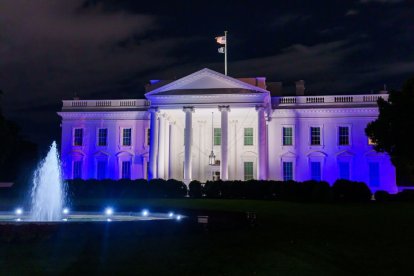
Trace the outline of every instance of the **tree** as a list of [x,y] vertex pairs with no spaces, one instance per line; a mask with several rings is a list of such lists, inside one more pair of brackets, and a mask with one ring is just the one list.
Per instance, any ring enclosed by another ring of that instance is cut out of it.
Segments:
[[[6,120],[2,113],[1,104],[1,100],[0,103],[0,169],[10,155],[15,145],[15,140],[14,138],[17,130],[15,127],[15,125],[10,122]],[[0,98],[3,94],[3,93],[0,89]]]
[[[0,102],[0,181],[5,181],[24,180],[31,176],[32,172],[37,160],[37,145],[25,139],[20,135],[20,131],[16,123],[5,118],[2,113],[1,106],[1,100]],[[0,89],[0,101],[3,93]]]
[[365,130],[367,136],[371,139],[374,144],[374,149],[379,152],[386,152],[391,156],[391,161],[398,170],[404,175],[408,177],[410,181],[414,181],[414,131],[414,76],[405,82],[401,91],[391,91],[389,95],[388,101],[381,98],[378,99],[379,115],[377,119],[369,124]]

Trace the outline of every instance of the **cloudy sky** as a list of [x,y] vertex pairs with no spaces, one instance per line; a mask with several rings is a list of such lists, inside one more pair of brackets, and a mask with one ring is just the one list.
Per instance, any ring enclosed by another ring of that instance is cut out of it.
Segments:
[[75,95],[85,98],[143,98],[143,87],[149,79],[169,79],[178,78],[205,67],[223,71],[222,55],[218,54],[214,38],[225,30],[229,30],[229,75],[236,77],[265,76],[270,81],[282,81],[285,87],[291,85],[295,80],[304,79],[310,92],[320,94],[370,93],[381,89],[384,83],[390,88],[399,88],[404,80],[414,74],[414,0],[301,0],[279,1],[219,1],[211,0],[202,4],[192,1],[177,1],[173,6],[172,1],[94,0],[0,0],[0,88],[3,92],[3,108],[8,117],[18,122],[27,137],[43,146],[60,137],[59,118],[55,113],[61,108],[61,99],[71,99]]

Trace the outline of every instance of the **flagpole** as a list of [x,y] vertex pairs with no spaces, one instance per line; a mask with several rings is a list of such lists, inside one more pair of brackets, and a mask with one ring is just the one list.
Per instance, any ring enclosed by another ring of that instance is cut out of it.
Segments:
[[227,47],[228,43],[227,36],[227,31],[224,31],[225,37],[224,53],[225,65],[225,74],[227,77]]

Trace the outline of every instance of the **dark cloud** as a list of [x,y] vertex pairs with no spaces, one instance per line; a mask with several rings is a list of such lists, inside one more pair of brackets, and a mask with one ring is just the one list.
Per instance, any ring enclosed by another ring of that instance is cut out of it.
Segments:
[[345,16],[353,16],[359,14],[359,11],[354,9],[352,9],[348,10],[345,14]]
[[360,0],[360,3],[366,4],[364,3],[376,3],[391,4],[400,3],[404,1],[405,0]]
[[4,91],[4,106],[8,116],[18,121],[23,127],[24,132],[37,142],[45,143],[59,136],[59,119],[55,113],[60,107],[60,101],[77,95],[83,98],[143,98],[143,86],[148,79],[178,78],[205,67],[222,72],[223,62],[213,38],[225,29],[229,30],[229,73],[234,77],[264,76],[273,81],[282,81],[288,85],[299,79],[305,79],[311,91],[322,94],[363,92],[381,88],[384,82],[395,88],[414,70],[413,35],[414,7],[407,1],[390,0],[310,1],[303,0],[266,2],[256,1],[246,1],[235,4],[229,1],[211,1],[207,6],[195,1],[173,5],[168,1],[147,2],[128,0],[0,0],[0,89]]

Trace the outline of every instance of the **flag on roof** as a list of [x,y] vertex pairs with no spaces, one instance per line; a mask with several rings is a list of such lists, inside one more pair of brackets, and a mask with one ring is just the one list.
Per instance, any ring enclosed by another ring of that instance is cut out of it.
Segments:
[[215,38],[217,43],[220,44],[225,45],[226,43],[226,37],[224,36],[219,36]]

